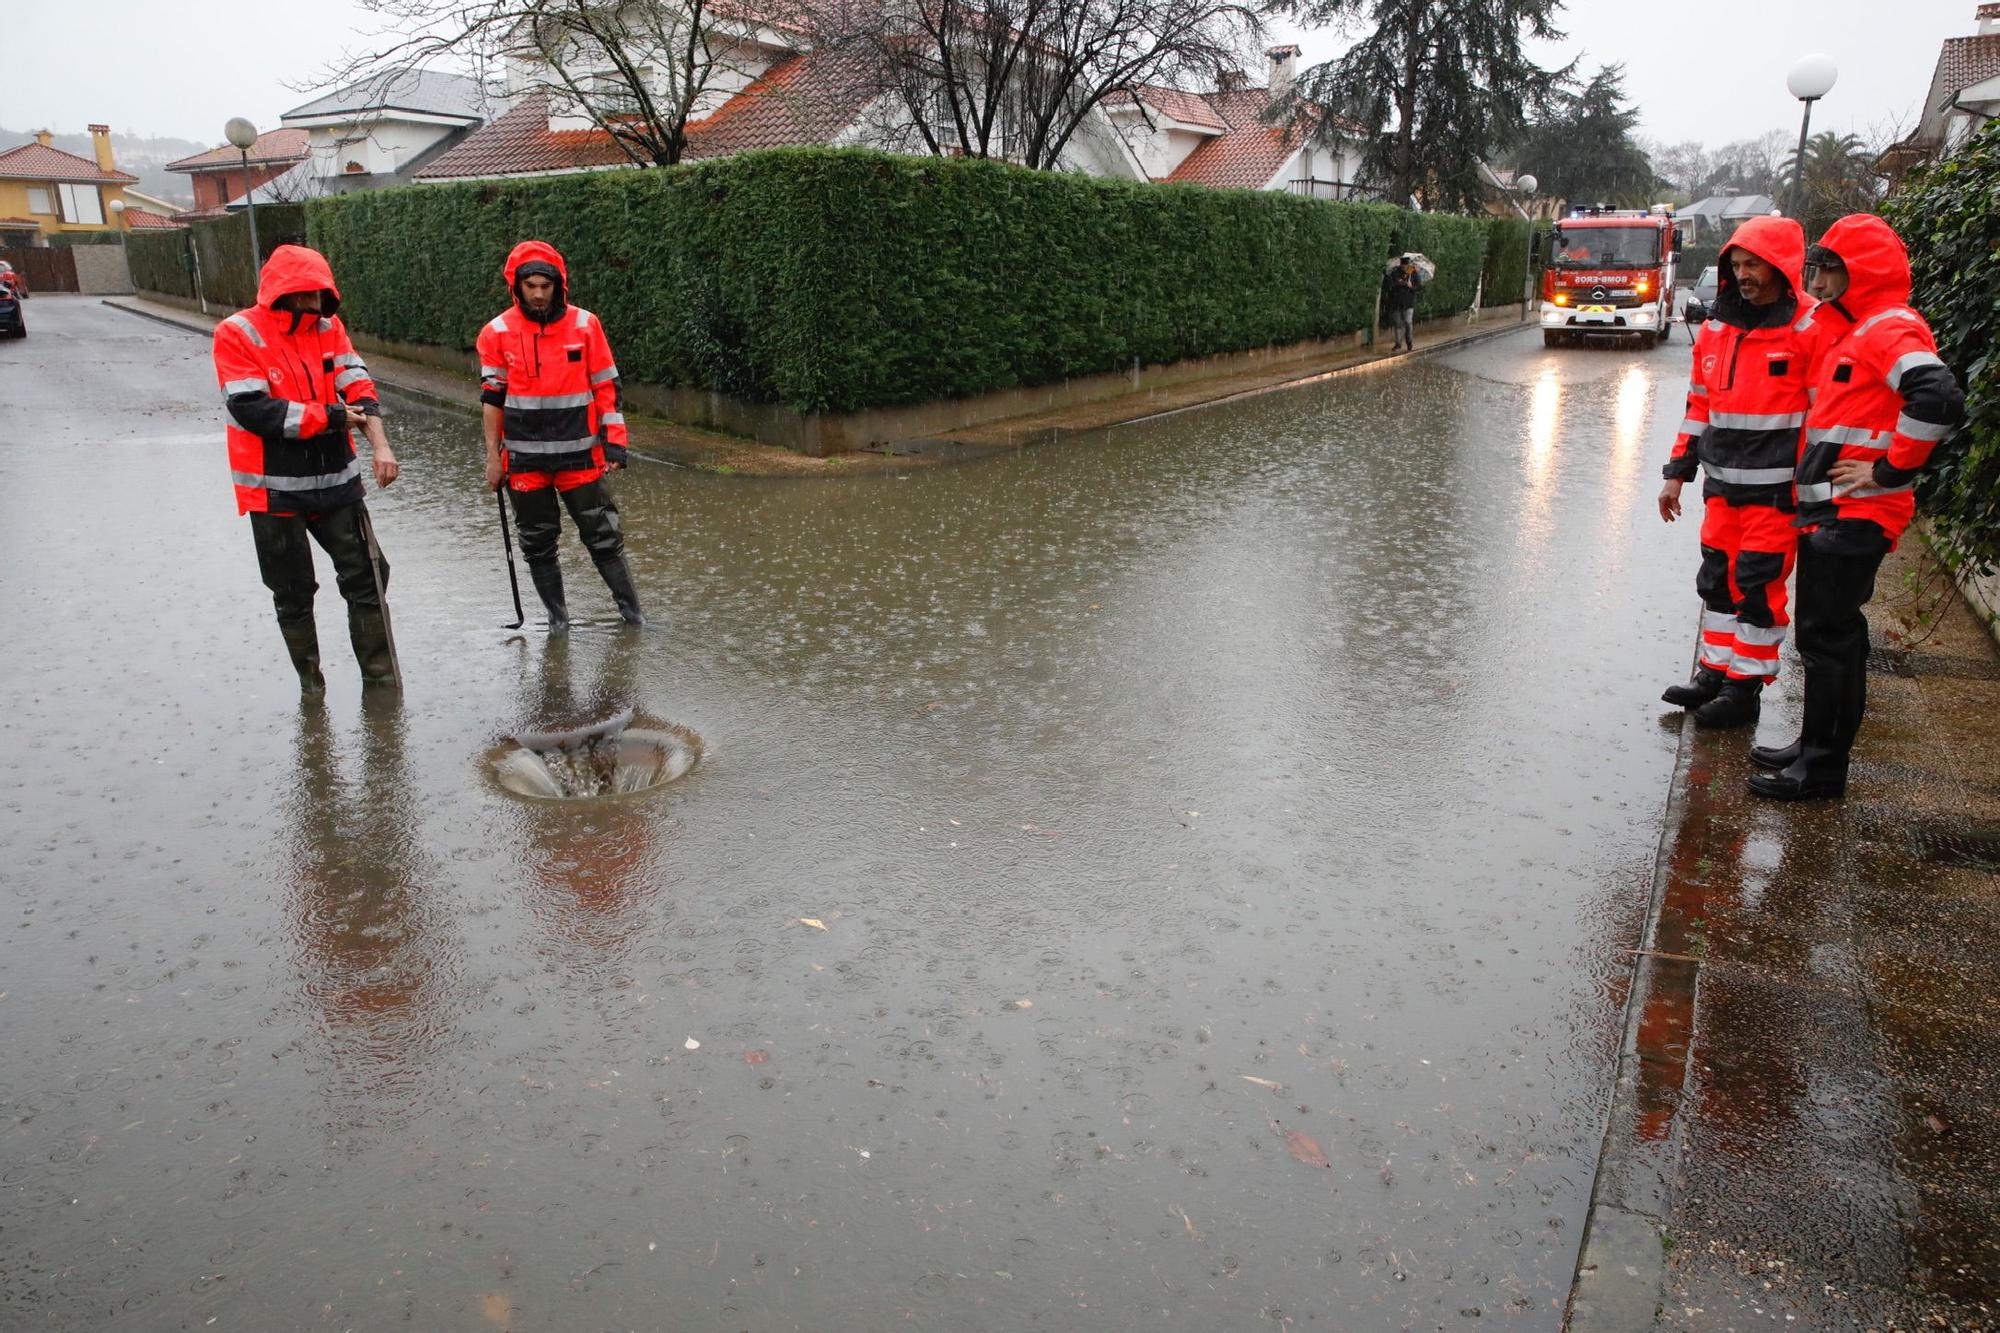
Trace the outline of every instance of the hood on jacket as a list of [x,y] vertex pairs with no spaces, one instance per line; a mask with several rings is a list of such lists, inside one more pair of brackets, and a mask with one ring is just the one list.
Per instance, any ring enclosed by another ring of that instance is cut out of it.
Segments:
[[273,309],[278,298],[292,293],[317,290],[323,294],[322,316],[330,316],[336,313],[341,302],[330,266],[321,253],[308,247],[294,244],[283,244],[273,250],[261,269],[256,304],[267,310]]
[[[1763,216],[1748,219],[1735,230],[1720,252],[1716,312],[1724,322],[1744,328],[1789,321],[1804,292],[1805,237],[1801,224],[1794,219]],[[1770,306],[1758,307],[1748,302],[1738,290],[1730,262],[1730,250],[1739,248],[1774,267],[1788,284],[1788,292]]]
[[[562,255],[551,245],[538,239],[519,242],[510,252],[504,266],[504,277],[513,300],[524,316],[544,324],[552,323],[561,318],[567,303],[567,270]],[[521,282],[525,277],[542,276],[553,278],[556,284],[554,297],[547,313],[538,317],[528,309],[521,296]]]
[[1848,276],[1847,290],[1831,304],[1857,323],[1883,309],[1908,304],[1913,282],[1907,251],[1898,234],[1881,218],[1871,214],[1851,214],[1838,220],[1823,234],[1819,246],[1836,254],[1845,266]]

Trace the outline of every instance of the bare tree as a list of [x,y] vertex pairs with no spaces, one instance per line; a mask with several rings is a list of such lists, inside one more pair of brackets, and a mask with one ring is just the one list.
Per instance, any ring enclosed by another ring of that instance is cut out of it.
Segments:
[[558,110],[573,110],[604,132],[637,165],[673,165],[686,150],[688,125],[704,114],[712,95],[745,82],[762,68],[754,40],[761,23],[776,21],[783,0],[761,1],[754,13],[731,0],[363,0],[364,7],[385,20],[373,50],[330,66],[316,86],[328,87],[441,63],[484,71],[503,64],[511,70],[517,91],[545,94]]
[[882,94],[893,115],[874,127],[875,137],[893,147],[939,155],[1003,158],[1036,168],[1057,168],[1097,108],[1116,95],[1136,93],[1142,86],[1213,87],[1235,72],[1263,35],[1262,23],[1254,9],[1233,0],[833,0],[818,7],[812,21],[815,48],[848,53],[856,75]]
[[1681,194],[1693,199],[1699,186],[1707,179],[1712,168],[1709,150],[1700,141],[1688,140],[1673,144],[1642,138],[1638,142],[1652,163],[1659,176]]

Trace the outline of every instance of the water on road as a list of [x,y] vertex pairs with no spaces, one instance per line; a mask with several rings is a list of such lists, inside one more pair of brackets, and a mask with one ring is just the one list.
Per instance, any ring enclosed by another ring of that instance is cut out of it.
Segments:
[[[903,475],[778,483],[645,466],[614,481],[652,631],[627,632],[569,532],[570,638],[517,633],[473,418],[391,403],[405,480],[373,499],[407,692],[362,698],[326,566],[319,601],[328,701],[303,709],[226,479],[219,407],[204,341],[83,300],[43,299],[30,341],[0,345],[0,652],[14,696],[0,717],[0,1019],[0,1326],[57,1329],[877,1329],[1554,1328],[1567,1293],[1608,1102],[1623,999],[1678,734],[1653,699],[1692,651],[1694,534],[1651,515],[1687,352],[1544,351],[1530,334],[1020,454]],[[484,759],[505,735],[586,724],[626,706],[699,734],[700,765],[654,792],[595,802],[527,801],[501,790]]]

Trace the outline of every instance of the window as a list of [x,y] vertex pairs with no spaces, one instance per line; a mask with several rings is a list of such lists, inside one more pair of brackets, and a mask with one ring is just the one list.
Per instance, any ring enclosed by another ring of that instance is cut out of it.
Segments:
[[64,221],[76,224],[91,225],[102,225],[105,221],[100,194],[96,186],[64,183],[57,186],[61,207],[61,215]]
[[47,188],[30,186],[27,191],[29,213],[51,215],[55,210],[50,192]]
[[[586,84],[594,111],[600,116],[637,115],[641,112],[640,100],[632,82],[617,70],[592,74]],[[650,66],[636,69],[637,83],[651,94],[653,83],[653,71]]]

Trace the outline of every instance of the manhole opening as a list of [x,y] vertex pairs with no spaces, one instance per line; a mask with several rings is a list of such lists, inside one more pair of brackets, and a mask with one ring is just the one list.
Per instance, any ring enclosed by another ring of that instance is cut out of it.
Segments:
[[701,760],[702,740],[694,731],[677,724],[639,718],[629,709],[606,721],[572,731],[523,733],[488,751],[485,764],[502,789],[514,795],[540,801],[589,800],[633,795],[657,789],[685,775]]

